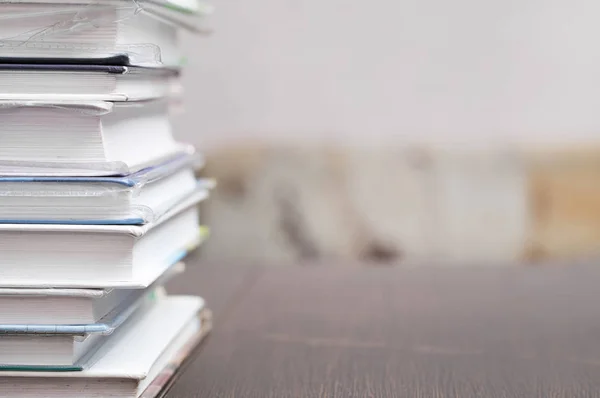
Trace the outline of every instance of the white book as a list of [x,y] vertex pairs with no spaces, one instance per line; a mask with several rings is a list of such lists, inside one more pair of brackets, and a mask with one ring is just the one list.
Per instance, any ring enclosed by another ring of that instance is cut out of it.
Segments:
[[98,322],[93,324],[74,325],[4,324],[0,325],[0,372],[13,369],[42,371],[53,370],[81,370],[89,364],[94,353],[107,342],[112,334],[131,317],[138,312],[146,311],[155,304],[157,297],[164,294],[162,288],[153,288],[151,292],[142,289],[142,294],[123,302]]
[[[79,63],[65,64],[65,60],[59,60],[51,64],[43,64],[31,59],[12,59],[10,63],[5,59],[0,59],[0,100],[9,100],[55,101],[59,100],[84,101],[136,101],[178,96],[177,92],[182,90],[177,70],[133,67],[108,64],[103,65],[83,63],[84,60],[78,60]],[[106,62],[120,62],[119,57]]]
[[214,185],[212,181],[203,179],[196,180],[193,167],[195,161],[200,159],[190,155],[184,155],[169,162],[145,169],[137,173],[123,177],[0,177],[0,223],[56,224],[141,225],[155,221],[187,197],[197,191],[207,197],[209,188]]
[[192,24],[178,23],[177,15],[185,18],[188,13],[182,9],[178,13],[172,5],[159,6],[151,2],[115,1],[94,2],[90,1],[48,3],[43,1],[15,1],[1,5],[0,20],[0,38],[3,44],[0,48],[0,57],[71,58],[104,58],[120,54],[127,54],[130,64],[153,66],[159,65],[176,66],[181,65],[182,59],[178,44],[178,31],[180,27],[194,28]]
[[29,335],[7,334],[0,336],[0,372],[13,369],[18,370],[32,370],[39,371],[52,369],[57,370],[67,370],[80,371],[85,367],[78,362],[85,362],[85,355],[93,355],[108,337],[101,334],[83,336],[69,335]]
[[0,175],[8,176],[45,175],[104,175],[127,174],[172,158],[186,151],[188,147],[175,141],[169,120],[169,107],[166,101],[157,100],[131,103],[57,101],[50,102],[38,101],[0,101]]
[[98,323],[121,304],[127,302],[133,302],[150,290],[167,282],[174,276],[183,272],[185,268],[184,263],[177,263],[170,268],[146,289],[98,289],[40,288],[0,288],[0,330],[7,325],[89,325]]
[[183,258],[187,252],[198,245],[202,239],[197,205],[205,194],[197,192],[158,220],[142,226],[126,225],[0,224],[0,287],[97,287],[101,288],[118,287],[145,288],[169,267]]
[[97,352],[92,359],[91,365],[82,371],[74,372],[26,372],[10,371],[0,372],[0,395],[4,398],[30,398],[34,397],[55,398],[96,398],[100,397],[123,398],[136,398],[146,391],[145,396],[152,396],[159,390],[156,384],[162,384],[158,376],[169,368],[176,368],[210,328],[209,317],[203,318],[204,302],[200,297],[174,296],[162,299],[149,311],[133,317],[117,331]]
[[[209,2],[196,0],[138,0],[132,5],[132,0],[104,0],[102,4],[113,4],[121,7],[128,6],[133,6],[148,11],[159,14],[175,13],[200,17],[208,16],[214,12],[214,8]],[[15,4],[43,4],[66,5],[73,5],[88,6],[92,4],[98,4],[97,0],[8,0],[8,2]]]

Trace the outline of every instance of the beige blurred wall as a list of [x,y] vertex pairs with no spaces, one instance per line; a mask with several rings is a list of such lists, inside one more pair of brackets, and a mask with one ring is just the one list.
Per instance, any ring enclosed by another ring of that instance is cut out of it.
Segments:
[[522,0],[517,1],[443,0],[325,0],[318,2],[269,0],[243,1],[215,2],[217,9],[210,23],[215,32],[208,38],[184,37],[184,47],[190,57],[184,78],[187,113],[175,121],[177,135],[206,151],[209,162],[207,172],[220,178],[220,186],[202,212],[213,229],[213,237],[205,249],[206,257],[221,259],[240,258],[278,262],[309,258],[449,260],[501,263],[594,254],[600,241],[600,196],[595,192],[597,147],[600,136],[599,95],[600,50],[596,44],[600,3],[592,1]]

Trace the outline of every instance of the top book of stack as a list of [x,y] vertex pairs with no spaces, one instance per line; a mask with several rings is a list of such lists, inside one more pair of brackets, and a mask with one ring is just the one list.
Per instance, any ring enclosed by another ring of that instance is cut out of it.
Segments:
[[196,1],[184,0],[105,0],[101,2],[93,0],[11,0],[3,2],[0,18],[0,64],[20,58],[23,64],[38,63],[113,65],[178,68],[184,59],[178,51],[177,36],[180,28],[198,32],[203,32],[204,16],[212,13],[212,7]]

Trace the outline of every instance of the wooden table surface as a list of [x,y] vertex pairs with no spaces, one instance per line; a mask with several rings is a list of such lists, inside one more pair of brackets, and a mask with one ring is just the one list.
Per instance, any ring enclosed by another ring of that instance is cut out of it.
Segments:
[[215,322],[213,332],[180,373],[166,398],[235,397],[432,397],[494,397],[600,397],[600,266],[538,267],[466,267],[460,268],[392,266],[386,267],[334,264],[309,264],[285,267],[217,264],[205,264],[192,256],[186,274],[170,285],[170,292],[202,294],[214,312]]

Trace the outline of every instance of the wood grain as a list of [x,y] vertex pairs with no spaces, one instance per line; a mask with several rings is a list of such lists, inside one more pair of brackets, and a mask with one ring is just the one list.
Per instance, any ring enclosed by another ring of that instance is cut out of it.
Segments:
[[[531,268],[421,268],[393,267],[385,268],[315,265],[277,268],[191,266],[185,281],[199,280],[210,268],[215,285],[205,291],[209,302],[222,303],[229,300],[229,305],[217,305],[229,315],[216,319],[212,336],[167,394],[168,398],[230,397],[462,397],[600,397],[600,307],[599,303],[600,269],[594,266]],[[239,273],[253,276],[238,284]]]

